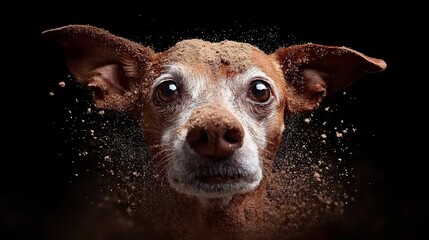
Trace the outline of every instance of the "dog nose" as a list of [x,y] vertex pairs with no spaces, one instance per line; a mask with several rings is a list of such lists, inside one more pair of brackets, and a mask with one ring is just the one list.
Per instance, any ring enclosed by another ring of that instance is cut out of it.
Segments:
[[188,122],[188,131],[186,139],[192,149],[201,156],[211,160],[225,160],[232,156],[235,150],[240,148],[243,144],[244,131],[238,120],[230,113],[223,109],[215,107],[206,108],[205,109],[195,110]]

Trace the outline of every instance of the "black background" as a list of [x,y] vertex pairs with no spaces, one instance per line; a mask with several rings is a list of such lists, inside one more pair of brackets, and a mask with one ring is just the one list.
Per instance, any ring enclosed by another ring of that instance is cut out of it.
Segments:
[[[377,193],[377,214],[368,216],[368,222],[374,222],[374,216],[383,224],[376,234],[371,234],[374,229],[370,227],[363,228],[353,239],[368,236],[379,239],[419,239],[427,226],[428,208],[426,204],[427,170],[423,166],[428,157],[417,152],[423,149],[415,137],[425,136],[424,118],[420,113],[427,108],[419,108],[422,85],[418,84],[422,77],[415,65],[416,60],[408,55],[420,50],[420,32],[411,29],[418,29],[418,22],[403,22],[396,14],[384,15],[377,10],[354,13],[346,11],[313,15],[303,9],[293,9],[278,12],[261,10],[237,16],[237,12],[225,11],[214,14],[167,13],[158,8],[149,13],[145,10],[134,9],[125,11],[113,11],[47,12],[25,16],[24,24],[6,30],[4,51],[11,50],[13,54],[3,57],[10,63],[4,67],[5,76],[3,93],[4,138],[6,142],[2,159],[1,176],[2,189],[0,203],[2,234],[11,236],[15,239],[30,238],[43,238],[47,218],[55,220],[70,195],[70,190],[80,183],[72,177],[77,167],[70,164],[70,159],[77,153],[69,150],[80,142],[64,143],[68,133],[59,129],[71,127],[63,121],[67,117],[64,108],[84,108],[75,102],[75,93],[88,100],[87,92],[75,86],[68,90],[58,90],[58,82],[67,78],[67,70],[59,50],[40,39],[40,31],[69,24],[88,24],[104,28],[117,35],[152,46],[156,51],[165,50],[179,40],[189,38],[228,38],[232,40],[247,41],[269,52],[283,45],[310,42],[331,45],[344,45],[375,57],[382,58],[388,63],[388,69],[381,74],[367,75],[346,91],[358,99],[351,103],[338,96],[332,96],[325,101],[339,102],[340,117],[358,124],[361,132],[351,143],[359,143],[360,157],[373,165],[377,172],[370,190]],[[53,90],[60,95],[54,99],[47,94]],[[292,17],[289,12],[298,13],[299,17]],[[87,166],[77,166],[83,169]]]

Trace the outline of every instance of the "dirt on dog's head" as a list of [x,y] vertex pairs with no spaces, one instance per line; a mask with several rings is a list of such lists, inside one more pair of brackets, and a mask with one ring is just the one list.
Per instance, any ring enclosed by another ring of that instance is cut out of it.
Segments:
[[[249,231],[253,233],[269,228],[281,229],[293,214],[287,206],[292,196],[284,196],[284,200],[278,200],[278,194],[267,193],[283,186],[272,184],[281,179],[290,179],[293,174],[273,170],[274,159],[281,144],[285,123],[285,115],[317,107],[325,95],[345,88],[365,73],[382,71],[387,66],[383,60],[372,58],[348,48],[308,44],[280,48],[273,53],[267,54],[250,44],[228,41],[214,43],[195,39],[182,41],[166,51],[157,53],[150,48],[90,26],[73,25],[45,31],[42,36],[60,44],[64,49],[66,60],[70,70],[78,81],[90,88],[97,107],[125,112],[140,122],[147,146],[152,155],[157,179],[167,179],[168,185],[152,181],[152,191],[138,190],[145,194],[163,193],[166,199],[150,201],[150,197],[142,197],[142,209],[149,209],[155,206],[168,216],[155,216],[151,214],[138,214],[149,223],[162,224],[166,231],[184,231],[186,236],[206,231],[216,236],[227,236],[232,232],[237,233]],[[269,199],[275,195],[276,201]],[[272,204],[285,206],[280,208]]]

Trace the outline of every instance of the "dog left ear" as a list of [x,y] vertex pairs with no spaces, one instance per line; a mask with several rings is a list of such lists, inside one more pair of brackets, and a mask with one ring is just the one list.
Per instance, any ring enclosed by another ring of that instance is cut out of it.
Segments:
[[145,78],[150,63],[155,57],[154,51],[148,47],[143,46],[137,43],[114,35],[102,29],[85,25],[70,25],[64,27],[48,30],[42,33],[43,38],[58,44],[63,48],[66,61],[71,73],[74,75],[75,79],[91,90],[95,104],[100,108],[114,109],[120,111],[125,111],[134,106],[138,98],[139,85]]
[[281,48],[272,54],[274,58],[278,61],[282,70],[289,89],[291,93],[288,101],[289,111],[309,110],[318,106],[320,102],[326,94],[335,92],[348,86],[360,77],[362,74],[382,71],[386,68],[386,64],[383,60],[370,57],[346,47],[339,47],[310,44],[296,45],[285,48]]

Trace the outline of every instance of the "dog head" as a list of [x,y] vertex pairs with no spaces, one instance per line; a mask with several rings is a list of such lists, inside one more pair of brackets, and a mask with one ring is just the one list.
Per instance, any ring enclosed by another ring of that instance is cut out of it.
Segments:
[[75,78],[90,89],[97,106],[126,112],[139,120],[150,150],[161,167],[160,171],[166,175],[171,186],[178,192],[201,198],[226,198],[236,194],[250,192],[258,187],[269,168],[280,144],[284,125],[285,114],[316,108],[325,95],[348,86],[364,73],[382,71],[387,66],[383,60],[372,58],[348,48],[308,44],[280,48],[270,55],[249,44],[229,41],[214,43],[194,39],[181,41],[167,51],[156,53],[151,49],[134,42],[113,35],[103,30],[90,26],[72,25],[43,32],[43,36],[60,44],[64,49],[68,66]]

